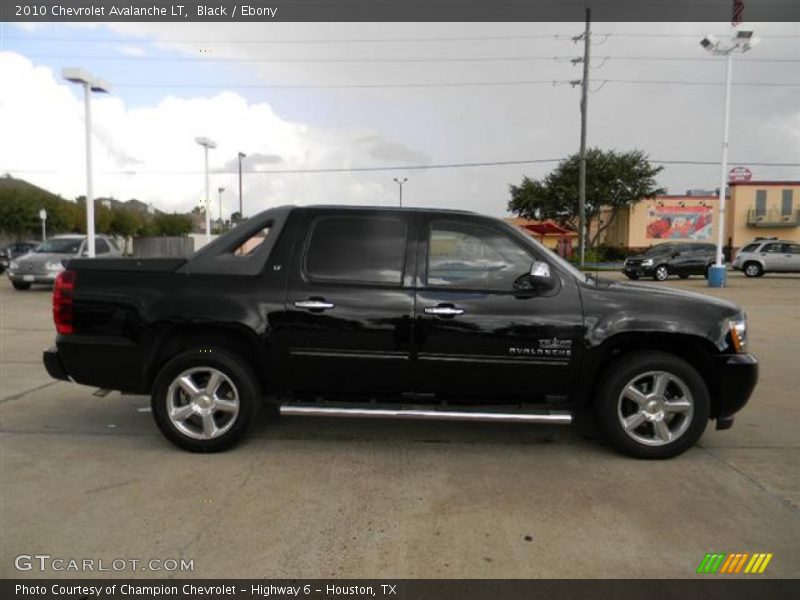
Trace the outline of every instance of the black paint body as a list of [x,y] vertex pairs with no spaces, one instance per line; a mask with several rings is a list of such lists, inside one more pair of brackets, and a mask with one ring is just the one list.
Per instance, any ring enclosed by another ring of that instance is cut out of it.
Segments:
[[[728,320],[742,317],[741,309],[729,302],[679,291],[603,281],[576,272],[524,233],[497,219],[462,212],[404,209],[329,207],[282,207],[259,214],[188,259],[70,260],[66,267],[76,273],[73,335],[57,335],[56,347],[45,353],[45,365],[53,376],[103,388],[148,394],[160,367],[180,350],[205,346],[229,348],[254,366],[265,393],[297,397],[463,404],[524,404],[534,408],[575,409],[588,402],[605,366],[625,353],[653,349],[671,351],[691,362],[704,377],[712,395],[712,418],[727,418],[746,404],[757,379],[757,363],[751,355],[735,353],[730,343]],[[548,262],[556,286],[546,291],[528,289],[501,291],[442,289],[426,285],[429,222],[442,219],[478,225],[508,237],[534,260]],[[317,281],[307,275],[305,263],[309,229],[320,219],[338,215],[401,219],[406,233],[402,275],[397,283],[367,284]],[[268,239],[252,257],[232,257],[232,248],[266,225],[272,227]],[[426,314],[425,308],[450,305],[465,310],[455,317]],[[311,300],[335,305],[322,311],[297,308],[294,303]]]

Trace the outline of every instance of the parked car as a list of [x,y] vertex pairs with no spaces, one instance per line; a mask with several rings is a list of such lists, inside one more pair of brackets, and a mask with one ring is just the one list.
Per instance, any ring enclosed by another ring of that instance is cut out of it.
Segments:
[[747,326],[743,309],[728,301],[686,292],[607,281],[584,274],[539,243],[504,221],[462,211],[317,206],[274,208],[255,216],[187,258],[69,260],[52,293],[57,345],[45,351],[42,359],[51,376],[104,389],[151,395],[153,415],[164,436],[183,449],[199,452],[222,451],[241,439],[265,404],[272,414],[415,418],[570,424],[577,415],[594,414],[606,438],[620,451],[642,458],[666,458],[683,452],[699,438],[711,418],[724,430],[747,401],[757,381],[758,363],[747,351]]
[[771,239],[756,240],[744,246],[737,254],[732,264],[734,269],[743,271],[747,277],[760,277],[769,272],[800,272],[800,243],[786,240]]
[[624,261],[623,272],[629,279],[635,280],[641,277],[651,277],[658,281],[663,281],[673,274],[685,279],[692,275],[702,275],[708,278],[708,269],[715,263],[716,253],[716,247],[709,243],[662,243],[652,247],[642,254],[630,257]]
[[11,260],[24,255],[32,251],[40,242],[25,241],[27,242],[16,242],[0,248],[0,274],[4,272],[9,266]]
[[[24,256],[10,261],[8,271],[8,276],[16,290],[28,290],[32,284],[45,284],[52,285],[60,272],[64,270],[63,260],[87,255],[87,237],[80,235],[57,235],[36,246],[32,252]],[[103,235],[95,237],[95,251],[97,257],[120,257],[120,252],[113,240]]]

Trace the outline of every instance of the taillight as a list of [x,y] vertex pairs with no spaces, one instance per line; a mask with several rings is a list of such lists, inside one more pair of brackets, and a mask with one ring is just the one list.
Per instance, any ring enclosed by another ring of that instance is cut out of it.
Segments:
[[76,276],[76,271],[65,270],[59,273],[55,281],[52,304],[54,323],[59,334],[70,334],[74,333],[73,322],[73,295]]

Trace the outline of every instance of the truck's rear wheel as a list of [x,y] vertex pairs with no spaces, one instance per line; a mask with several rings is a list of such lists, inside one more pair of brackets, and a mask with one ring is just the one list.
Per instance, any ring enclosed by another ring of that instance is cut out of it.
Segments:
[[661,352],[649,352],[639,356],[623,358],[613,365],[601,384],[595,406],[598,425],[610,443],[621,452],[638,458],[657,459],[673,457],[685,451],[697,441],[704,431],[710,415],[710,401],[706,386],[702,378],[692,366],[676,356]]
[[257,379],[251,368],[243,359],[223,349],[205,348],[185,351],[169,361],[158,374],[152,392],[152,411],[158,427],[167,438],[180,447],[193,452],[214,452],[227,449],[242,439],[256,417],[262,401]]

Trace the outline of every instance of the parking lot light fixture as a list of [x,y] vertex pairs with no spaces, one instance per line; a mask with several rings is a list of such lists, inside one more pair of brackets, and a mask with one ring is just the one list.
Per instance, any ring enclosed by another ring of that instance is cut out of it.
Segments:
[[756,45],[759,40],[752,31],[740,30],[727,42],[723,42],[711,35],[706,36],[700,43],[702,47],[713,55],[726,57],[726,72],[723,117],[723,131],[721,169],[721,176],[719,196],[716,261],[709,271],[708,283],[709,287],[723,287],[726,282],[726,274],[723,256],[723,245],[725,225],[726,195],[727,182],[730,110],[731,83],[732,77],[732,57],[734,52],[746,52]]
[[226,188],[224,187],[220,187],[218,188],[219,200],[219,214],[218,216],[219,220],[220,230],[221,232],[223,221],[222,198],[222,195]]
[[400,179],[396,177],[392,180],[399,185],[399,206],[402,207],[403,187],[403,186],[408,180],[407,176],[401,179]]
[[208,152],[209,149],[216,148],[216,143],[209,138],[205,137],[196,137],[195,142],[204,147],[205,194],[204,200],[206,227],[206,243],[210,242],[211,238],[210,215],[210,194],[209,190],[210,186],[209,179]]
[[82,68],[63,68],[62,77],[69,82],[81,85],[84,91],[86,164],[87,184],[86,196],[87,252],[89,257],[95,257],[95,226],[92,169],[92,153],[91,136],[92,132],[91,115],[91,92],[106,93],[110,92],[110,85],[104,80],[93,76]]

